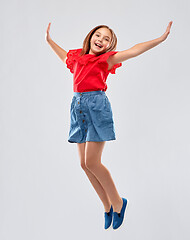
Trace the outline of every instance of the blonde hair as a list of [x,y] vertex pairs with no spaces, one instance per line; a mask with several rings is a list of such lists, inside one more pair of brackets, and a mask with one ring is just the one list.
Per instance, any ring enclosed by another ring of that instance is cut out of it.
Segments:
[[[111,42],[108,48],[104,53],[107,52],[111,51],[115,51],[116,50],[117,42],[117,38],[113,30],[106,25],[99,25],[97,26],[90,31],[85,38],[83,42],[83,47],[81,53],[80,51],[80,56],[84,55],[89,53],[90,49],[90,43],[92,36],[95,32],[97,29],[102,28],[106,28],[110,31],[111,35]],[[103,54],[102,52],[101,54]]]

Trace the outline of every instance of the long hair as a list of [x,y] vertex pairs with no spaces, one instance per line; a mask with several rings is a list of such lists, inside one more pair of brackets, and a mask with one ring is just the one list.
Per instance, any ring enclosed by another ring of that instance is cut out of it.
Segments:
[[[92,36],[95,32],[98,29],[104,27],[108,29],[110,31],[111,35],[111,40],[110,44],[108,48],[104,53],[107,52],[111,51],[115,51],[116,50],[117,42],[117,38],[113,30],[106,25],[99,25],[97,26],[90,31],[85,38],[83,42],[83,47],[81,53],[80,51],[80,56],[84,55],[89,53],[90,49],[90,43]],[[101,54],[103,54],[102,52]]]

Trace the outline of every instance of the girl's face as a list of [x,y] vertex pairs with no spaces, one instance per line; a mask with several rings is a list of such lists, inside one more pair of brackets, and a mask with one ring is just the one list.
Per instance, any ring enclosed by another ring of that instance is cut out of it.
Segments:
[[93,35],[92,35],[90,43],[90,49],[89,54],[91,54],[95,55],[105,51],[109,46],[111,41],[111,32],[106,28],[101,28],[97,29]]

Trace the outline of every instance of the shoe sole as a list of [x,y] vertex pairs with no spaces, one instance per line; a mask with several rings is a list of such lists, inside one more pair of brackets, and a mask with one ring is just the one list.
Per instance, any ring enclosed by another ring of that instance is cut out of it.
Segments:
[[129,200],[127,198],[127,204],[125,210],[123,221],[121,225],[116,229],[112,229],[114,230],[117,230],[123,226],[124,224],[127,213],[129,204]]
[[110,227],[106,229],[104,228],[105,231],[110,231],[111,230],[112,222],[110,226]]

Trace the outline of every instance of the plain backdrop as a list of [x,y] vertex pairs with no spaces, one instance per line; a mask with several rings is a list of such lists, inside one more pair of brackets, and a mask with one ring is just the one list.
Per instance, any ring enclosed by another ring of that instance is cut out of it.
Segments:
[[[186,0],[176,1],[169,0],[119,1],[79,1],[35,0],[31,1],[17,0],[7,0],[0,3],[0,45],[0,240],[59,240],[63,239],[104,240],[128,239],[133,240],[186,240],[190,239],[189,219],[190,145],[190,104],[189,44],[190,40],[189,25],[190,2]],[[120,195],[129,199],[130,203],[124,224],[121,229],[104,231],[104,206],[81,167],[76,144],[67,141],[69,131],[70,107],[73,91],[73,76],[65,65],[52,50],[45,40],[45,33],[49,22],[51,22],[50,35],[55,42],[65,50],[80,48],[88,32],[97,25],[104,24],[113,29],[118,39],[117,51],[125,50],[141,42],[149,41],[161,36],[167,28],[169,21],[174,21],[168,39],[159,45],[136,57],[123,62],[121,67],[117,69],[115,75],[110,74],[107,80],[108,88],[106,93],[111,103],[115,124],[116,140],[107,142],[103,151],[102,162],[110,172]]]

